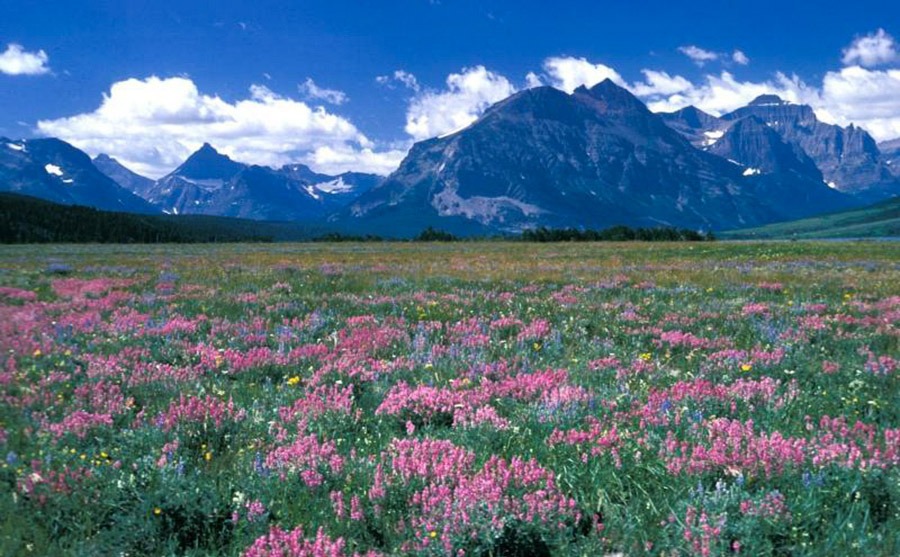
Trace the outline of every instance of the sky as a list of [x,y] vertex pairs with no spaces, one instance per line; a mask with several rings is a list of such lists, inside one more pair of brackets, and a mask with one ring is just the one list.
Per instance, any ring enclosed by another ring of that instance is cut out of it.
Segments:
[[717,116],[744,105],[761,93],[775,93],[792,102],[810,104],[824,122],[865,127],[879,142],[900,136],[900,31],[900,3],[881,0],[831,1],[753,0],[629,1],[447,0],[321,1],[65,0],[0,0],[0,135],[13,139],[49,136],[64,139],[94,156],[104,151],[137,172],[155,179],[169,172],[206,141],[240,162],[273,166],[301,162],[325,174],[354,170],[386,174],[395,169],[414,142],[450,133],[469,125],[490,105],[528,87],[551,86],[568,91],[609,78],[639,96],[653,111],[671,111],[692,104]]

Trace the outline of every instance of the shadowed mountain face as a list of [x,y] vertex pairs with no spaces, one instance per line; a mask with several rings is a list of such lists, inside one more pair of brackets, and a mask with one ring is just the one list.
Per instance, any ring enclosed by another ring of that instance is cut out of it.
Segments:
[[104,174],[126,189],[143,198],[152,187],[155,181],[138,174],[125,167],[115,159],[105,154],[101,154],[93,159],[93,164]]
[[[460,232],[515,231],[534,226],[579,226],[599,228],[620,224],[635,226],[667,225],[694,228],[727,229],[809,215],[816,209],[769,199],[772,190],[782,191],[780,198],[793,198],[790,185],[776,183],[768,175],[745,175],[745,168],[695,147],[627,91],[607,80],[590,89],[580,88],[570,95],[547,86],[523,91],[493,106],[479,120],[461,132],[416,144],[396,172],[351,205],[338,219],[364,228],[397,227],[400,234],[409,232],[408,228],[432,225]],[[820,180],[810,187],[827,200],[821,204],[833,208],[845,206],[846,200],[830,191]],[[805,198],[810,193],[805,186],[799,196]]]
[[219,153],[210,144],[205,144],[179,167],[144,191],[145,199],[172,214],[198,214],[237,217],[260,220],[290,221],[315,219],[338,209],[379,181],[380,177],[365,174],[349,173],[338,176],[317,174],[304,165],[287,165],[278,170],[260,166],[238,163]]
[[660,113],[659,115],[669,127],[676,130],[684,136],[696,147],[701,149],[710,146],[723,136],[724,130],[728,128],[729,123],[721,120],[692,106],[689,106],[672,113]]
[[19,193],[70,205],[82,205],[106,210],[153,214],[160,212],[144,200],[122,187],[95,167],[88,155],[67,143],[54,138],[22,140],[16,141],[0,137],[0,190]]
[[899,138],[883,142],[878,144],[878,148],[882,153],[884,161],[888,168],[894,176],[900,177],[900,138]]
[[754,116],[779,133],[785,141],[802,149],[815,163],[827,183],[839,191],[858,196],[864,200],[873,200],[900,194],[900,184],[889,170],[874,140],[866,131],[852,125],[846,128],[819,122],[810,106],[789,103],[774,95],[762,95],[746,106],[723,116],[721,120],[732,121]]
[[757,181],[757,194],[763,196],[773,205],[801,207],[811,215],[833,210],[838,207],[862,203],[832,189],[828,192],[823,186],[824,182],[821,171],[799,146],[787,143],[775,130],[756,117],[750,116],[735,121],[714,143],[706,148],[708,152],[715,154],[743,167],[742,176]]
[[748,173],[791,173],[800,178],[806,178],[821,183],[823,178],[821,172],[812,160],[799,147],[786,143],[778,133],[757,117],[751,116],[736,121],[723,133],[721,138],[717,140],[707,148],[708,152],[715,154],[727,159],[735,161],[748,168]]

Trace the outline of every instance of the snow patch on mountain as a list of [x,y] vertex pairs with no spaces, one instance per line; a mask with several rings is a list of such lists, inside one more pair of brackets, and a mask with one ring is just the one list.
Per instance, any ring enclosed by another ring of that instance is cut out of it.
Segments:
[[320,195],[317,192],[316,187],[311,185],[306,185],[303,189],[312,197],[317,200],[321,199]]
[[354,188],[352,184],[347,184],[343,181],[343,177],[340,176],[333,180],[312,185],[317,190],[329,194],[335,194],[352,192]]
[[192,185],[194,185],[209,191],[215,191],[221,189],[226,181],[219,179],[192,179],[182,176],[178,176],[179,179]]
[[714,130],[712,131],[705,131],[704,134],[706,136],[706,140],[704,140],[704,146],[710,146],[716,143],[720,139],[724,136],[725,130]]
[[45,171],[49,174],[59,177],[63,176],[64,174],[63,170],[59,166],[52,164],[47,163],[44,167]]

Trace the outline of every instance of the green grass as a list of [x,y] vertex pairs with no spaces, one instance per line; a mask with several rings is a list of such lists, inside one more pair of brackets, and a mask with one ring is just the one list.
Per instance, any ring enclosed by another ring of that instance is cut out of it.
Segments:
[[773,224],[756,228],[724,232],[719,235],[725,239],[807,239],[900,237],[900,198],[895,198],[870,206],[793,221]]

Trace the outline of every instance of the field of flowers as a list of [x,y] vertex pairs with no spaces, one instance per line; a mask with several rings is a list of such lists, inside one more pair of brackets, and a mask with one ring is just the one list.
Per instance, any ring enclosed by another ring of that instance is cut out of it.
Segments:
[[899,555],[900,539],[900,243],[744,244],[378,244],[0,248],[0,555],[542,556],[549,555]]

